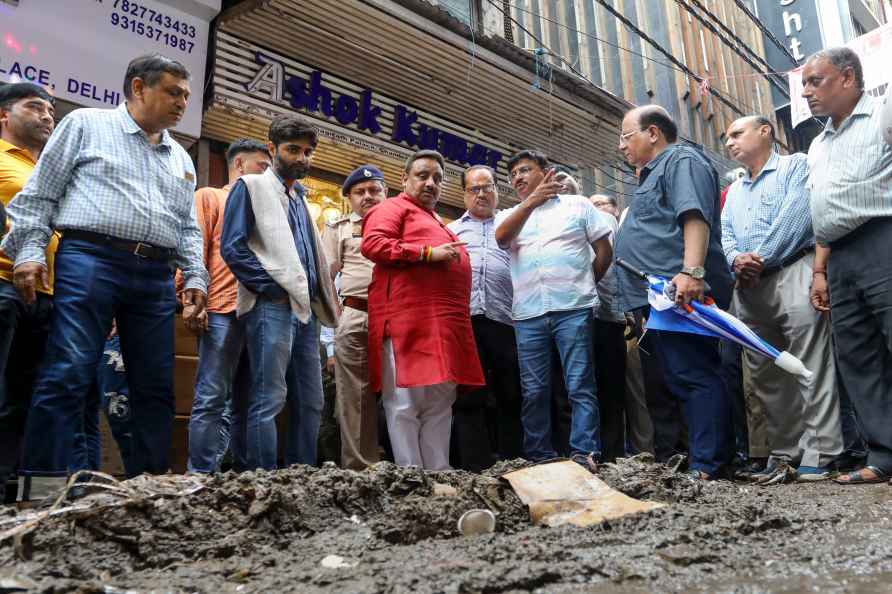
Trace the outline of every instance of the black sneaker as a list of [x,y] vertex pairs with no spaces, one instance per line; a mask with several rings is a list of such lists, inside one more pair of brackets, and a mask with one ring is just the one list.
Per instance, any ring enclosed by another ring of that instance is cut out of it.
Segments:
[[736,467],[733,472],[733,478],[737,480],[752,480],[753,475],[763,472],[766,468],[768,460],[767,458],[751,458],[742,465]]
[[790,465],[788,461],[783,459],[771,459],[766,467],[763,471],[752,474],[749,480],[763,486],[795,482],[797,477],[796,469]]

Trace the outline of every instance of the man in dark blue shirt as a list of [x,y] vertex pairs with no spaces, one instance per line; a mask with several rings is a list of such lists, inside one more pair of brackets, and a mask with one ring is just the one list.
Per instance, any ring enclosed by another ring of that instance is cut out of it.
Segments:
[[[638,269],[670,279],[676,288],[676,303],[680,305],[704,299],[708,282],[711,295],[721,308],[728,306],[733,281],[722,251],[718,175],[702,153],[692,147],[676,145],[677,127],[667,112],[659,106],[644,106],[630,111],[624,117],[619,146],[627,161],[640,169],[639,186],[631,202],[628,215],[616,237],[615,254]],[[681,402],[690,435],[690,466],[693,477],[707,479],[717,478],[731,459],[729,400],[719,371],[720,359],[717,339],[685,333],[649,330],[648,338],[672,395]],[[623,269],[617,268],[620,291],[626,310],[647,314],[647,286]]]
[[244,325],[251,380],[247,403],[234,403],[247,408],[246,460],[248,468],[276,469],[277,439],[275,419],[287,401],[289,408],[289,422],[285,464],[316,464],[316,446],[323,403],[323,396],[316,320],[334,328],[337,322],[337,306],[318,232],[304,201],[305,190],[297,180],[306,176],[317,142],[317,132],[308,122],[294,115],[276,117],[270,125],[268,148],[274,165],[262,174],[242,176],[233,186],[227,198],[221,242],[221,255],[238,281],[237,316]]

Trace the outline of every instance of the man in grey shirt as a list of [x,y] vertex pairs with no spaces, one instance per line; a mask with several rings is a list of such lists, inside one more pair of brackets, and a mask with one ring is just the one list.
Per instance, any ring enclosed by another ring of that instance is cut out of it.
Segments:
[[812,305],[820,311],[832,310],[832,332],[835,341],[840,382],[851,399],[870,450],[865,468],[839,476],[836,481],[843,484],[882,482],[892,476],[892,370],[892,265],[887,255],[892,231],[892,148],[884,141],[881,120],[883,101],[864,93],[863,73],[858,56],[848,48],[834,48],[819,52],[808,59],[802,73],[803,91],[813,115],[829,117],[825,129],[812,143],[808,155],[812,218],[817,245],[811,292]]

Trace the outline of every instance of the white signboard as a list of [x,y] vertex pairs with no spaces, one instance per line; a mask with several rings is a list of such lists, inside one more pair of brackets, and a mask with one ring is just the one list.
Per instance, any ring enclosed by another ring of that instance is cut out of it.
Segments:
[[157,0],[0,0],[0,80],[11,82],[27,80],[46,86],[55,96],[84,106],[106,108],[116,107],[123,99],[122,84],[128,62],[139,55],[157,51],[184,64],[191,74],[192,96],[177,132],[194,137],[200,136],[202,103],[209,28],[209,22]]
[[[861,62],[864,78],[866,92],[879,97],[885,92],[885,88],[892,78],[892,70],[889,66],[889,61],[892,54],[892,22],[854,39],[846,45],[858,54]],[[791,102],[791,120],[794,127],[812,117],[807,101],[802,97],[803,86],[802,81],[802,73],[803,65],[789,73],[789,86]]]

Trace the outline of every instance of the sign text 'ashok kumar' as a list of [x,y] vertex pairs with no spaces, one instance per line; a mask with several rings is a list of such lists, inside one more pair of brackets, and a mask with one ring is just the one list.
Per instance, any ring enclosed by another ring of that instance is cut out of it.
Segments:
[[397,102],[391,106],[377,101],[373,90],[366,88],[355,94],[339,92],[323,79],[328,76],[316,69],[306,74],[289,73],[281,60],[265,52],[256,51],[253,59],[260,67],[249,82],[243,84],[249,95],[269,97],[274,103],[290,105],[293,109],[305,112],[313,116],[335,121],[345,127],[354,127],[358,130],[376,137],[388,137],[392,142],[418,149],[430,149],[440,151],[447,160],[464,165],[484,164],[496,169],[503,156],[501,152],[424,122],[419,116],[419,112]]

